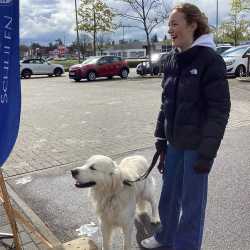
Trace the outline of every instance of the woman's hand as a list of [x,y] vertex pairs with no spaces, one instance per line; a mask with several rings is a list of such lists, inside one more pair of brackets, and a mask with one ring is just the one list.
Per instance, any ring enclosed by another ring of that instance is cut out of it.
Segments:
[[155,144],[156,151],[160,154],[160,160],[157,167],[158,169],[161,174],[164,172],[165,164],[165,158],[167,151],[167,141],[165,140],[160,140],[158,139]]
[[213,160],[207,159],[200,157],[194,165],[194,169],[197,174],[208,174],[210,172],[213,162]]

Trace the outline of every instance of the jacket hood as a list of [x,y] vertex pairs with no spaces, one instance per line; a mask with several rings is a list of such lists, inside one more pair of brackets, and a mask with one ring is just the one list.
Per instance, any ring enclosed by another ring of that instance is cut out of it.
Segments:
[[213,34],[209,33],[211,34],[206,34],[202,35],[193,42],[192,47],[197,46],[209,47],[215,50],[216,46],[213,39]]

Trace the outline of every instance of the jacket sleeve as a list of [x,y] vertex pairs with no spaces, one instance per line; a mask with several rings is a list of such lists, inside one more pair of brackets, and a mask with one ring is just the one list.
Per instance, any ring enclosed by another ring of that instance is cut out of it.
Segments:
[[[165,120],[165,116],[163,110],[163,108],[164,96],[162,91],[161,105],[159,113],[157,118],[156,127],[154,135],[156,137],[159,139],[166,139],[164,125]],[[164,76],[162,82],[162,88],[164,88],[164,83],[166,79],[164,73]]]
[[204,97],[205,115],[206,119],[203,125],[202,132],[202,139],[198,151],[200,156],[200,160],[207,160],[207,162],[211,161],[215,158],[225,131],[226,126],[228,122],[231,105],[229,89],[228,82],[226,78],[226,69],[225,64],[223,60],[220,56],[216,56],[211,62],[208,66],[208,68],[204,74],[203,80],[202,91],[203,99]]

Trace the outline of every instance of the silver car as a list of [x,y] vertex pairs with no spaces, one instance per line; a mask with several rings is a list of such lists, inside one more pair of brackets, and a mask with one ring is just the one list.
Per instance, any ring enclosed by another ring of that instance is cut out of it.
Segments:
[[46,75],[51,76],[55,75],[56,76],[60,76],[65,72],[63,66],[59,64],[53,64],[41,58],[37,59],[30,59],[24,60],[20,62],[20,71],[21,77],[27,79],[31,77],[31,75]]

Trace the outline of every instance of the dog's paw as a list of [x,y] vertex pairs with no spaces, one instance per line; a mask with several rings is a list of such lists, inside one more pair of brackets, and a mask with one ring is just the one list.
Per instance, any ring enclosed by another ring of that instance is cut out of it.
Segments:
[[158,216],[156,217],[151,218],[151,224],[159,224],[160,222],[160,218]]

